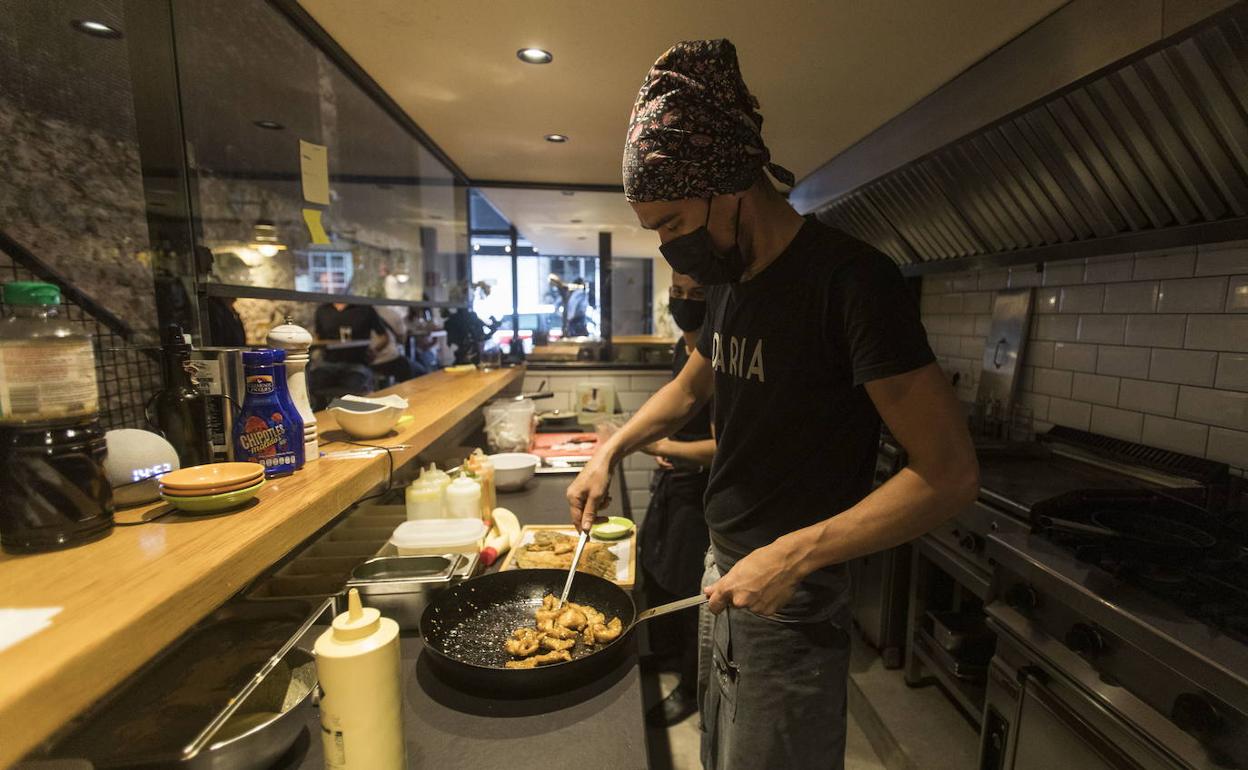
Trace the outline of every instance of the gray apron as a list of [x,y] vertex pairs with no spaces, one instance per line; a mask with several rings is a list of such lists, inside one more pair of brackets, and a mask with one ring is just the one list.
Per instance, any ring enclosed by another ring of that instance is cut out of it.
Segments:
[[[761,770],[765,768],[843,770],[846,728],[846,689],[850,654],[848,584],[838,585],[835,571],[819,581],[825,585],[803,584],[777,619],[759,616],[747,610],[729,608],[714,616],[704,605],[700,610],[699,701],[702,735],[702,762],[705,770]],[[707,554],[703,586],[710,586],[739,559],[725,552],[719,539]]]

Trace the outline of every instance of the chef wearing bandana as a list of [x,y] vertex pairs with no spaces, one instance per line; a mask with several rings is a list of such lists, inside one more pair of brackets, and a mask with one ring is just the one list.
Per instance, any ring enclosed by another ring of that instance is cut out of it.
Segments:
[[[676,379],[659,390],[596,454],[567,491],[573,522],[587,528],[606,500],[610,479],[620,457],[673,431],[713,397],[717,444],[703,505],[712,543],[703,582],[709,601],[701,706],[703,765],[709,769],[843,767],[849,615],[847,561],[909,541],[951,517],[977,497],[978,468],[962,410],[929,349],[914,299],[894,264],[874,247],[793,210],[768,177],[791,186],[793,175],[773,163],[762,137],[762,117],[740,74],[735,47],[726,40],[679,42],[655,61],[635,101],[624,152],[624,191],[642,226],[658,233],[661,252],[673,268],[706,286],[706,315],[696,349]],[[908,452],[909,465],[873,492],[871,488],[881,418]]]

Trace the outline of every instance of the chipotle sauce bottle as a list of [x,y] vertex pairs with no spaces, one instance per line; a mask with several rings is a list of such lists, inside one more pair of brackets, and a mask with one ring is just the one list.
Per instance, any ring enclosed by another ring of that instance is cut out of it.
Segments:
[[289,475],[303,465],[304,453],[303,422],[297,410],[286,393],[285,352],[280,350],[263,349],[243,352],[245,399],[239,416],[234,423],[235,460],[261,463],[265,467],[265,477]]

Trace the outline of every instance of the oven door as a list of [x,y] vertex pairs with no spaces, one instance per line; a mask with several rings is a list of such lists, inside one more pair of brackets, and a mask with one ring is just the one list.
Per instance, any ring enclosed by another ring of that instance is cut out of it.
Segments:
[[988,608],[989,624],[998,635],[996,652],[990,670],[981,752],[981,770],[1049,770],[1056,768],[1100,770],[1170,770],[1219,767],[1197,741],[1122,688],[1104,683],[1088,663],[1030,623],[1023,615],[996,602]]

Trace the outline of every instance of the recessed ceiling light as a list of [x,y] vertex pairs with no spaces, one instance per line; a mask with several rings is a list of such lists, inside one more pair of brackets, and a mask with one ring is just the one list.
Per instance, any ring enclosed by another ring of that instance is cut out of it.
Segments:
[[566,135],[555,133],[548,134],[544,137],[546,141],[554,143],[566,143],[570,138]]
[[553,59],[553,55],[549,52],[543,49],[532,47],[518,49],[517,56],[521,61],[531,64],[545,64],[550,63]]
[[103,22],[92,20],[75,20],[71,22],[71,27],[79,31],[92,36],[103,38],[115,39],[123,37],[123,33],[119,30]]
[[509,245],[505,245],[504,247],[505,253],[511,253],[511,246]]
[[480,244],[473,244],[473,248],[474,252],[476,252],[480,250]]
[[270,130],[282,130],[286,127],[282,124],[272,120],[257,120],[252,123],[258,127]]

